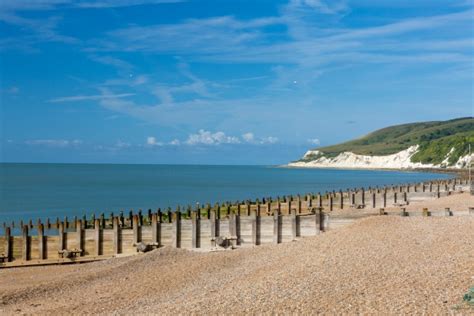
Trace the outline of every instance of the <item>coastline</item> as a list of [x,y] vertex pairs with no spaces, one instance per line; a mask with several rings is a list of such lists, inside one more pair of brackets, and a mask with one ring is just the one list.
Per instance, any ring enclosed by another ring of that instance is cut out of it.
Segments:
[[[241,314],[256,313],[292,313],[313,314],[317,313],[344,314],[354,312],[368,314],[380,313],[397,314],[446,314],[473,311],[462,302],[462,297],[472,285],[470,272],[474,258],[473,245],[466,236],[472,233],[473,217],[400,217],[397,210],[393,210],[393,215],[364,218],[338,229],[290,243],[207,253],[164,247],[146,254],[78,265],[46,266],[3,270],[0,278],[2,286],[0,313],[57,314],[69,310],[73,314],[100,314],[131,313],[136,314],[177,313],[221,314],[230,311]],[[453,210],[460,210],[472,205],[473,197],[466,193],[423,202],[414,202],[408,207],[415,209],[449,207]],[[168,267],[162,273],[155,273],[164,267]]]

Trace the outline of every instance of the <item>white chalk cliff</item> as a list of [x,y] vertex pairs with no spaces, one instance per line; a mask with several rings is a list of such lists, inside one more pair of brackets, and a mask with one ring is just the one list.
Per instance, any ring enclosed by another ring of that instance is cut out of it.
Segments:
[[[437,165],[433,164],[424,164],[419,162],[413,163],[410,158],[418,151],[419,145],[414,145],[407,149],[391,155],[377,156],[360,155],[350,152],[343,152],[334,157],[325,157],[323,153],[317,150],[311,150],[305,153],[301,161],[292,162],[287,165],[293,167],[320,168],[362,169],[398,169],[445,168],[447,164],[450,154],[454,151],[453,147],[441,164]],[[467,167],[470,161],[469,154],[460,158],[453,166],[449,166],[449,168],[459,169]]]

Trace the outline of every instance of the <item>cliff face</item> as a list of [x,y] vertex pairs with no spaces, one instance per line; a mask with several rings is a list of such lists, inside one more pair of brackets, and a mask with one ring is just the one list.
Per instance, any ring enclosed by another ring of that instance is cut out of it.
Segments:
[[430,168],[450,168],[454,169],[467,168],[470,161],[469,152],[469,143],[474,148],[474,118],[462,118],[453,120],[437,122],[427,122],[407,124],[389,127],[376,131],[358,139],[336,145],[310,150],[298,161],[291,162],[289,166],[298,167],[368,169],[407,169]]
[[[447,155],[441,164],[436,164],[416,162],[412,162],[412,157],[417,153],[419,146],[415,145],[407,149],[394,154],[382,156],[376,156],[360,155],[349,152],[344,152],[332,158],[325,157],[320,151],[315,150],[311,150],[306,153],[302,160],[290,163],[289,166],[295,167],[332,168],[357,169],[408,169],[441,168],[447,168],[447,162],[451,155]],[[469,154],[458,159],[455,164],[449,166],[449,168],[458,169],[467,167],[469,162]]]

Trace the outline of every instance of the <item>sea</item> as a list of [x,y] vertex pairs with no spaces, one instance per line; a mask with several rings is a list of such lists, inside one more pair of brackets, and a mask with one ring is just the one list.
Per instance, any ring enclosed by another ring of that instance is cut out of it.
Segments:
[[77,216],[105,213],[105,214],[152,209],[172,207],[211,203],[242,200],[321,192],[350,188],[371,187],[424,181],[451,177],[450,175],[433,173],[367,170],[309,169],[286,168],[275,166],[173,165],[93,164],[34,164],[0,163],[0,223],[4,222],[52,219]]

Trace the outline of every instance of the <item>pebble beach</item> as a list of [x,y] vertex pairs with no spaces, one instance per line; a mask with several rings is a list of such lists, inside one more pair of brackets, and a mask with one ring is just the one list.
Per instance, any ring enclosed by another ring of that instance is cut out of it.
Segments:
[[[212,252],[197,252],[165,247],[145,254],[85,264],[5,269],[0,270],[0,314],[153,314],[245,314],[249,313],[348,314],[474,314],[474,308],[462,303],[462,297],[474,283],[474,217],[420,217],[374,216],[358,220],[343,228],[290,243]],[[409,207],[422,207],[434,203],[454,209],[474,205],[473,197],[465,194],[430,201],[420,202]]]

